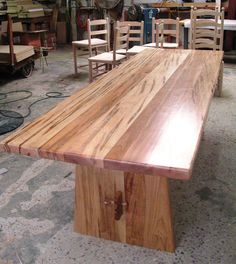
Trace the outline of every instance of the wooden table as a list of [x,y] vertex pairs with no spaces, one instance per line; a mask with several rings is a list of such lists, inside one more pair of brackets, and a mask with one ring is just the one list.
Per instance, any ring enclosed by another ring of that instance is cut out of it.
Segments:
[[70,97],[45,114],[1,142],[1,150],[25,155],[76,163],[75,214],[75,230],[80,233],[131,244],[169,251],[175,251],[175,246],[168,183],[169,178],[183,180],[188,180],[191,176],[194,162],[200,142],[204,123],[212,96],[217,85],[223,53],[218,51],[168,50],[154,49],[146,49],[110,72]]

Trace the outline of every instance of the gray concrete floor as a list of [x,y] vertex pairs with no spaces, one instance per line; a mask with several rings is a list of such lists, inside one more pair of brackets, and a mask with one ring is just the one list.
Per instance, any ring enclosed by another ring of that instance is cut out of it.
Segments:
[[[19,263],[28,264],[35,263],[39,264],[110,263],[120,264],[127,263],[141,264],[158,263],[209,263],[236,264],[236,258],[236,124],[236,65],[225,64],[224,73],[224,88],[222,97],[213,99],[200,148],[195,165],[192,179],[186,182],[178,181],[171,181],[171,192],[177,248],[174,254],[87,237],[73,232],[74,178],[74,165],[40,159],[36,159],[5,153],[0,153],[0,168],[5,168],[9,171],[0,175],[0,263]],[[6,105],[5,109],[17,110],[24,115],[27,111],[27,107],[31,102],[44,97],[46,92],[53,91],[59,91],[68,96],[88,83],[88,74],[85,68],[76,78],[73,74],[73,65],[71,48],[67,47],[53,52],[48,57],[49,65],[43,74],[37,62],[33,76],[25,80],[18,76],[11,78],[0,75],[0,92],[6,92],[23,89],[33,91],[33,96],[26,100]],[[61,99],[49,99],[33,106],[31,115],[25,119],[25,123],[29,122],[57,104]],[[0,136],[1,140],[7,135]]]

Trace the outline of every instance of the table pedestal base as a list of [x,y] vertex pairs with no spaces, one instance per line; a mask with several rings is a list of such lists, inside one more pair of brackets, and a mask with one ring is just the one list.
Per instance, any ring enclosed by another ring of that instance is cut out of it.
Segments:
[[75,231],[83,234],[125,243],[173,252],[175,248],[168,184],[168,179],[163,177],[103,169],[76,165],[75,211]]

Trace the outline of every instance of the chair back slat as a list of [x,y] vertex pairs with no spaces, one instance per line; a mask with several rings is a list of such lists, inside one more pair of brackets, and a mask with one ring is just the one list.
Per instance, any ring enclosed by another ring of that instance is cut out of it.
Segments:
[[152,18],[152,42],[155,43],[161,43],[162,40],[162,48],[163,46],[163,42],[168,43],[169,42],[168,38],[174,39],[174,42],[172,41],[171,43],[176,43],[178,47],[180,38],[179,36],[180,34],[180,27],[179,18],[175,19],[158,19]]
[[143,45],[144,29],[144,23],[142,20],[141,22],[135,21],[117,21],[117,27],[124,27],[129,25],[129,43],[131,42],[135,42],[135,44],[139,43],[139,45]]
[[224,9],[220,10],[218,7],[214,10],[202,9],[197,9],[191,8],[191,17],[190,40],[190,49],[202,49],[223,50],[223,37],[224,15]]
[[[106,47],[106,51],[109,51],[110,49],[110,33],[109,24],[109,20],[107,17],[106,19],[92,20],[88,19],[87,22],[88,37],[89,49],[90,56],[92,56],[92,49],[93,47],[91,43],[91,39],[94,37],[98,37],[103,39],[105,40],[107,44]],[[104,44],[101,46],[105,46]]]
[[90,26],[91,26],[106,25],[107,23],[107,19],[101,19],[97,20],[90,20]]
[[97,30],[95,31],[91,31],[91,36],[102,35],[106,35],[107,34],[107,30]]
[[129,47],[129,31],[130,29],[129,24],[128,26],[116,27],[114,31],[114,36],[113,53],[113,61],[116,61],[116,50],[121,49],[125,49],[127,51]]

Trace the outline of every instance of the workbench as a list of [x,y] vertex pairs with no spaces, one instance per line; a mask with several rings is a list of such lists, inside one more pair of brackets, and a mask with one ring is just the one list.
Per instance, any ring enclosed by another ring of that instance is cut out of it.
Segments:
[[2,151],[36,157],[74,163],[76,167],[75,194],[75,231],[79,233],[136,245],[173,252],[175,248],[174,233],[172,221],[170,194],[168,185],[169,179],[187,180],[191,178],[193,167],[201,140],[201,136],[211,100],[217,86],[222,63],[223,52],[219,51],[146,49],[107,74],[80,90],[48,112],[2,141],[0,147]]

